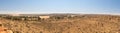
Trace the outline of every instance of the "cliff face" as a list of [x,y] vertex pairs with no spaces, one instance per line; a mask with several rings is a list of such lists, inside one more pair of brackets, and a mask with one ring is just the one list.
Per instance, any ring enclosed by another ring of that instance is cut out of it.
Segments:
[[12,20],[1,18],[0,21],[0,23],[1,21],[3,25],[14,32],[15,33],[120,33],[120,16],[116,16],[102,15],[81,15],[83,16],[79,15],[74,17],[65,18],[59,17],[61,18],[55,19],[51,18],[43,20],[33,21],[26,21],[16,20]]

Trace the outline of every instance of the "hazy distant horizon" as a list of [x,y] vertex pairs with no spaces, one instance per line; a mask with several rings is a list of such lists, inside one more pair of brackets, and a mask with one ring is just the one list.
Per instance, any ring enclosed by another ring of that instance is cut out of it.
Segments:
[[3,14],[14,15],[26,14],[78,14],[82,15],[87,14],[95,14],[98,15],[96,14],[100,15],[98,14],[103,15],[120,15],[120,13],[0,13],[1,14]]

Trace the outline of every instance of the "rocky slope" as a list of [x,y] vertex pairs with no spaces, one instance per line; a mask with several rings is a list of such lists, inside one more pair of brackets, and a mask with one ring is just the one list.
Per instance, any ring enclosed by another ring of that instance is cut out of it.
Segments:
[[1,21],[3,25],[14,32],[15,33],[120,33],[120,16],[116,16],[102,15],[82,15],[84,16],[79,16],[70,18],[58,19],[48,19],[40,21],[28,21],[14,20],[10,20],[2,18],[0,19],[0,23]]

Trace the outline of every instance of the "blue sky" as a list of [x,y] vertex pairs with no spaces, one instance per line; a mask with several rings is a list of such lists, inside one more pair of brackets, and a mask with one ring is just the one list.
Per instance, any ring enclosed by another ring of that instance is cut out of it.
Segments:
[[10,13],[31,13],[29,14],[34,13],[120,13],[120,0],[0,0],[0,11],[1,15],[3,12],[3,14]]

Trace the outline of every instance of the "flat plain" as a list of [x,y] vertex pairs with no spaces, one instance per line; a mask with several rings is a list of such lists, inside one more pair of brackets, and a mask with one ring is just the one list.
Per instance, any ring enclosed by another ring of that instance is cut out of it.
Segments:
[[3,15],[0,16],[0,24],[1,22],[3,26],[11,30],[15,33],[120,33],[120,16],[118,15],[104,15],[90,14],[83,14],[85,15],[77,14],[56,14],[52,15],[53,14],[49,15],[27,15],[17,16]]

